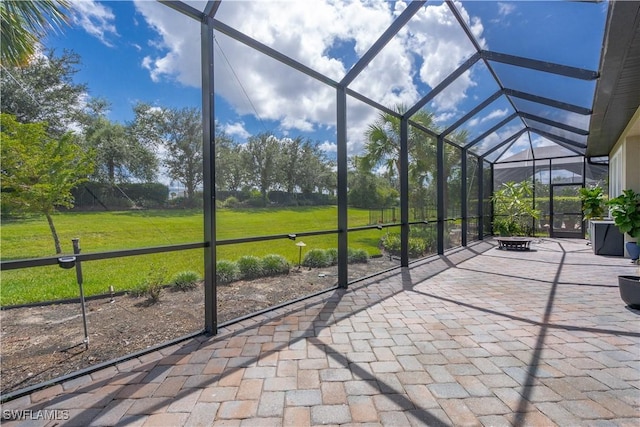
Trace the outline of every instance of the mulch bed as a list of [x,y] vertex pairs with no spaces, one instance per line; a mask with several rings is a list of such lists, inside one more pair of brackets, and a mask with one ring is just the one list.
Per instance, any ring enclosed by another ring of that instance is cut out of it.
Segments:
[[[200,284],[190,291],[175,291],[164,289],[158,302],[151,305],[146,298],[128,295],[108,296],[86,302],[89,343],[86,349],[80,303],[67,303],[4,309],[1,313],[1,348],[0,353],[1,393],[5,394],[86,368],[96,364],[109,361],[202,330],[204,315],[204,287]],[[337,268],[333,267],[325,269],[294,269],[289,275],[245,281],[240,281],[218,287],[218,322],[222,323],[270,307],[332,287],[337,283]],[[366,264],[353,264],[348,267],[350,280],[372,274],[399,265],[387,257],[372,259]]]

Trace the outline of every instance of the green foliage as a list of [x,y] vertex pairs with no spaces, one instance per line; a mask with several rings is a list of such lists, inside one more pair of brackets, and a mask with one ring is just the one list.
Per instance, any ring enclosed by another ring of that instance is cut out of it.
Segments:
[[348,248],[348,262],[349,264],[356,263],[367,263],[369,258],[368,254],[365,249],[360,249]]
[[602,188],[598,186],[590,188],[581,188],[579,191],[582,204],[582,210],[586,220],[602,218],[604,216],[606,199]]
[[163,287],[166,283],[166,277],[167,273],[166,268],[157,268],[153,265],[152,265],[145,281],[138,286],[134,291],[134,295],[146,297],[147,303],[154,304],[160,301],[162,291]]
[[42,0],[40,1],[1,1],[0,6],[0,12],[2,41],[0,48],[2,65],[24,65],[35,52],[41,37],[45,36],[48,31],[56,31],[69,21],[65,10],[71,6],[68,0]]
[[0,159],[2,166],[2,176],[1,189],[3,196],[1,200],[2,204],[7,206],[2,210],[17,210],[18,212],[43,214],[47,217],[57,253],[61,253],[60,243],[51,216],[57,207],[73,207],[73,199],[71,190],[84,181],[93,168],[89,153],[85,152],[75,141],[73,134],[68,133],[57,139],[52,138],[47,135],[44,123],[21,124],[12,115],[0,114],[0,137],[2,141]]
[[240,207],[241,204],[237,198],[233,196],[229,196],[223,203],[223,207],[226,208],[236,208]]
[[237,264],[240,272],[241,278],[245,279],[250,280],[263,276],[263,272],[261,259],[258,257],[250,255],[244,255],[237,260]]
[[[19,123],[27,123],[46,122],[46,129],[49,135],[57,138],[69,130],[70,125],[77,122],[78,117],[84,115],[82,110],[86,103],[85,96],[89,91],[86,86],[74,83],[74,75],[79,71],[80,55],[66,50],[59,57],[52,51],[45,51],[43,55],[34,55],[26,65],[13,67],[3,63],[0,72],[0,110],[4,113],[14,115]],[[1,1],[2,6],[9,4],[36,3],[17,1]],[[9,26],[10,31],[14,31],[15,26]],[[3,24],[2,31],[4,38],[5,28]]]
[[165,207],[168,200],[169,189],[166,185],[159,183],[126,183],[120,184],[116,187],[108,183],[92,182],[87,182],[73,189],[72,192],[75,202],[75,208],[79,209],[94,208],[92,207],[114,209],[123,208],[128,209],[134,205],[138,207],[150,209],[154,208]]
[[627,233],[634,238],[640,238],[640,194],[631,189],[623,190],[622,194],[608,201],[607,204],[611,209],[611,214],[617,227],[619,228],[622,233]]
[[198,273],[193,271],[183,271],[175,275],[171,283],[172,288],[178,290],[185,291],[193,289],[197,286],[197,284],[201,279]]
[[221,284],[227,284],[234,281],[239,279],[240,275],[240,271],[236,262],[225,260],[219,260],[216,264],[216,283]]
[[[409,256],[413,258],[421,257],[427,253],[431,246],[430,239],[426,239],[423,237],[415,237],[409,236],[408,246]],[[401,252],[401,239],[399,233],[389,233],[381,238],[381,244],[386,251],[394,255],[399,256]]]
[[332,262],[332,256],[322,249],[315,248],[310,250],[304,255],[302,263],[303,266],[311,268],[318,268],[329,267]]
[[503,183],[500,189],[494,192],[492,199],[494,206],[495,219],[494,220],[494,232],[507,233],[506,235],[523,234],[531,235],[532,231],[532,220],[538,218],[540,214],[538,210],[534,209],[532,201],[533,191],[532,184],[528,181],[523,181],[518,183],[512,182]]
[[262,257],[262,271],[265,276],[272,276],[288,274],[290,271],[291,266],[288,260],[280,255],[276,254],[270,254]]
[[330,249],[326,249],[327,256],[331,259],[330,260],[331,265],[337,265],[338,261],[338,252],[337,248],[328,248]]

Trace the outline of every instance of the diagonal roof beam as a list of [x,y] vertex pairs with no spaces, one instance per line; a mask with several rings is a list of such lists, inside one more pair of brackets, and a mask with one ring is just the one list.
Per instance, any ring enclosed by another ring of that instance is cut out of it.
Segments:
[[425,105],[446,88],[450,84],[470,68],[480,59],[480,53],[475,53],[475,54],[458,67],[455,71],[448,76],[439,84],[405,113],[405,117],[411,117]]
[[388,43],[420,9],[427,1],[412,1],[391,25],[386,30],[361,58],[349,71],[345,76],[340,83],[345,87],[349,85],[366,67]]
[[506,95],[516,97],[525,100],[554,107],[560,109],[572,112],[583,115],[589,115],[593,112],[591,109],[559,101],[552,99],[539,96],[528,93],[506,88],[505,87],[504,92]]
[[490,104],[502,95],[503,93],[500,89],[468,113],[450,126],[441,134],[445,136],[452,132],[457,128]]
[[579,155],[584,155],[585,146],[576,144],[576,143],[565,138],[560,137],[538,129],[529,127],[527,128],[530,132],[534,132],[548,139],[569,150]]
[[171,0],[157,0],[161,3],[179,12],[200,22],[204,22],[206,15],[202,12],[195,8],[181,1]]
[[470,148],[478,143],[496,131],[500,128],[504,126],[512,120],[518,117],[518,113],[514,113],[501,121],[469,143],[464,148]]
[[213,23],[215,30],[230,37],[235,40],[248,46],[286,65],[334,88],[339,87],[339,83],[332,79],[281,53],[270,47],[265,45],[237,30],[215,19]]
[[205,7],[204,12],[205,15],[214,18],[220,6],[221,2],[221,0],[217,0],[213,1],[210,0]]
[[594,71],[537,60],[506,54],[483,50],[481,52],[482,58],[491,61],[498,62],[545,72],[583,80],[596,80],[600,74],[596,71]]
[[505,145],[509,143],[513,143],[523,134],[528,130],[524,128],[519,131],[515,133],[511,136],[503,141],[499,144],[489,150],[481,155],[480,157],[484,159],[484,158]]
[[576,134],[585,136],[589,134],[589,131],[572,126],[552,120],[535,115],[523,112],[520,112],[519,115],[525,119],[529,119],[561,129],[571,132]]

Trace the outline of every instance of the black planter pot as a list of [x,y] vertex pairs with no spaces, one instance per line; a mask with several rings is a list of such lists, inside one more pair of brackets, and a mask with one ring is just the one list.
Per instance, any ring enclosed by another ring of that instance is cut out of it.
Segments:
[[636,309],[640,309],[640,276],[618,276],[619,286],[620,295],[622,300],[631,308]]

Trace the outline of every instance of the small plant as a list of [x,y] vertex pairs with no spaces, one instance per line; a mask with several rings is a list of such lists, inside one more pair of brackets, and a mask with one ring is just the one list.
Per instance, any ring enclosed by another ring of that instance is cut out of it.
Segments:
[[242,278],[250,280],[263,276],[262,265],[261,259],[255,256],[246,255],[241,257],[237,260],[237,264]]
[[605,196],[601,187],[597,186],[590,188],[582,188],[579,190],[582,203],[582,211],[586,220],[599,219],[603,217],[605,212]]
[[329,257],[330,257],[330,261],[331,265],[337,265],[338,261],[338,252],[337,248],[328,248],[330,249],[326,249],[326,252]]
[[262,271],[265,276],[272,276],[288,274],[290,271],[291,266],[289,262],[283,256],[275,254],[270,254],[262,257]]
[[223,203],[223,207],[228,208],[237,208],[241,206],[240,202],[237,198],[233,196],[229,196]]
[[236,280],[240,277],[240,271],[237,264],[234,262],[226,260],[219,260],[216,264],[216,283],[221,284],[227,284]]
[[367,263],[368,261],[368,253],[363,249],[358,249],[348,248],[348,262],[349,264],[356,263]]
[[632,189],[623,190],[622,194],[608,201],[607,204],[611,209],[611,214],[617,227],[619,228],[622,233],[627,233],[633,238],[640,238],[640,193],[635,193]]
[[178,290],[185,291],[193,289],[196,287],[198,281],[200,281],[200,277],[199,274],[193,271],[182,271],[176,275],[173,279],[171,283],[173,289]]
[[143,283],[135,290],[134,295],[139,296],[145,296],[149,304],[154,304],[160,301],[163,286],[166,282],[166,268],[156,268],[152,265],[151,269],[144,283]]
[[310,249],[305,255],[302,262],[303,266],[311,268],[318,268],[327,267],[331,265],[332,258],[325,250],[321,249]]

